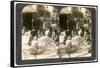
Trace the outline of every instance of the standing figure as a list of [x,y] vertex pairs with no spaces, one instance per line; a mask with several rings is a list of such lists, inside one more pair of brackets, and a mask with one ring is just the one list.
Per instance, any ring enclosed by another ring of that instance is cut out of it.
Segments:
[[69,57],[72,57],[70,55],[72,47],[71,38],[69,35],[66,41],[66,51],[64,52],[67,52]]
[[60,60],[62,57],[62,55],[64,46],[64,42],[66,34],[65,30],[63,33],[62,31],[59,37],[59,45],[57,55],[58,53]]

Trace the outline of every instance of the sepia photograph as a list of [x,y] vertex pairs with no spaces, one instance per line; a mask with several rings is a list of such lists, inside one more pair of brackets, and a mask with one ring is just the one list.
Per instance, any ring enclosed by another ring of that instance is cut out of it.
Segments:
[[93,14],[91,10],[96,8],[76,6],[61,6],[45,4],[39,4],[41,5],[35,4],[29,4],[25,6],[24,7],[22,10],[22,15],[21,19],[22,27],[22,60],[46,59],[50,59],[59,58],[57,59],[66,58],[72,58],[87,57],[91,57],[92,53],[92,36],[91,38],[92,30],[92,16]]
[[11,40],[11,66],[33,66],[44,65],[61,64],[65,64],[65,63],[69,64],[74,63],[97,62],[97,39],[97,6],[95,5],[88,5],[70,4],[55,3],[37,2],[31,2],[15,1],[17,2],[12,1],[11,4]]

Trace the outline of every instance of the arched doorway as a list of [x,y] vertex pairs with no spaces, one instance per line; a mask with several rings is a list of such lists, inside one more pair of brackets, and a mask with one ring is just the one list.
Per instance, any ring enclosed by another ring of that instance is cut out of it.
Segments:
[[67,35],[71,35],[71,33],[75,26],[75,24],[72,13],[72,7],[65,7],[61,9],[60,12],[59,20],[60,20],[59,24],[60,24],[61,31],[66,31],[67,33]]

